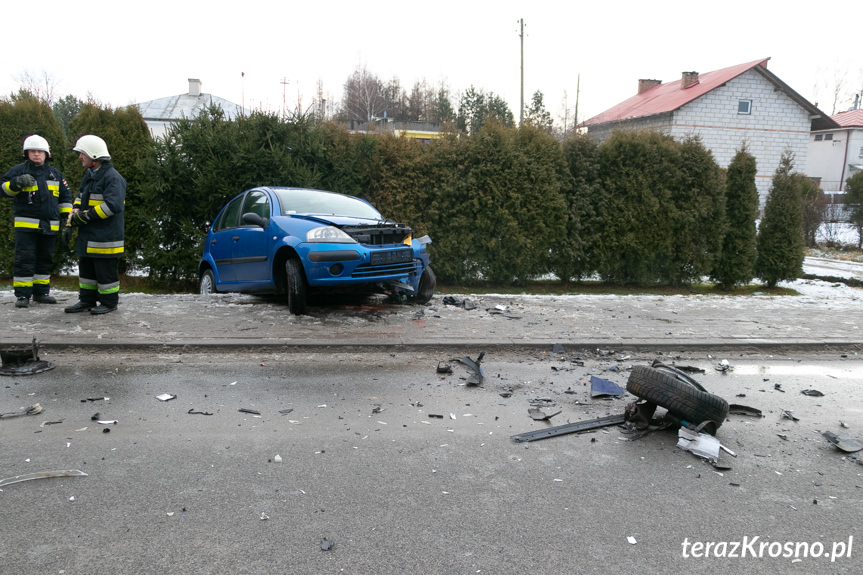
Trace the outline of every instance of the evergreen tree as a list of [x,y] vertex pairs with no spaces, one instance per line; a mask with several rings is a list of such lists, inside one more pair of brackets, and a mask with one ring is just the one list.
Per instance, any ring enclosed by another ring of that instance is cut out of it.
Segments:
[[544,104],[542,91],[536,91],[533,95],[530,104],[526,107],[525,114],[525,122],[533,125],[548,133],[552,133],[553,125],[553,120],[551,115],[547,110]]
[[759,199],[755,179],[757,171],[755,156],[750,155],[745,143],[736,153],[727,169],[726,186],[726,231],[719,260],[711,277],[722,289],[727,290],[736,285],[748,284],[753,278],[756,259],[756,247],[758,207]]
[[863,172],[859,172],[846,180],[846,185],[845,190],[846,194],[845,203],[849,208],[850,222],[855,226],[857,233],[857,246],[859,250],[863,244]]
[[562,282],[585,279],[596,271],[597,265],[594,239],[602,226],[597,216],[601,209],[600,204],[604,198],[599,185],[599,145],[585,134],[576,134],[566,139],[562,147],[569,173],[568,186],[564,188],[567,203],[566,222],[567,231],[552,248],[552,260],[551,269]]
[[786,151],[782,156],[779,165],[773,178],[773,183],[766,202],[757,240],[757,256],[755,273],[769,287],[774,287],[781,281],[797,279],[802,273],[802,265],[805,255],[805,247],[803,232],[802,183],[793,173],[793,153]]

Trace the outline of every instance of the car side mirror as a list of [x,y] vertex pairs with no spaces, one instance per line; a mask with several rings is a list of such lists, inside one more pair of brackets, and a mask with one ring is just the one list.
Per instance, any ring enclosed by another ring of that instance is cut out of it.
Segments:
[[263,217],[258,214],[253,212],[243,214],[242,220],[245,224],[249,224],[258,226],[262,228],[268,228],[268,219]]

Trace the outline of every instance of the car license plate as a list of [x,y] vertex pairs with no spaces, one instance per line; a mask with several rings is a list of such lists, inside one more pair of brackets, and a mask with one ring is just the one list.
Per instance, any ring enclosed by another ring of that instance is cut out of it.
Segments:
[[404,263],[412,260],[412,250],[408,249],[402,249],[400,250],[373,252],[371,255],[371,264],[375,266]]

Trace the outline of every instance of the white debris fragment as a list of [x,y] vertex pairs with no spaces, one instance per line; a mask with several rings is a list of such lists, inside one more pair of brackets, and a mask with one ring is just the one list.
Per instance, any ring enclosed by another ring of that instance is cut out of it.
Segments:
[[632,536],[627,536],[627,540],[629,544],[633,545],[637,544],[637,543],[636,539]]

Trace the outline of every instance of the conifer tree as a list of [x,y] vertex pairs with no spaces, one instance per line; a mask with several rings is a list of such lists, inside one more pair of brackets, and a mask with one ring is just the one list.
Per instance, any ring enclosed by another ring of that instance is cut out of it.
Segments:
[[753,278],[756,259],[756,241],[757,235],[756,224],[759,198],[755,180],[757,169],[755,157],[750,153],[745,144],[737,151],[727,169],[726,182],[726,231],[723,242],[721,253],[711,278],[724,290],[728,290],[735,286],[749,283]]
[[805,254],[803,229],[802,181],[793,174],[793,154],[787,150],[782,156],[774,177],[764,210],[757,241],[756,275],[770,288],[775,287],[780,281],[797,279],[802,273],[802,265]]

